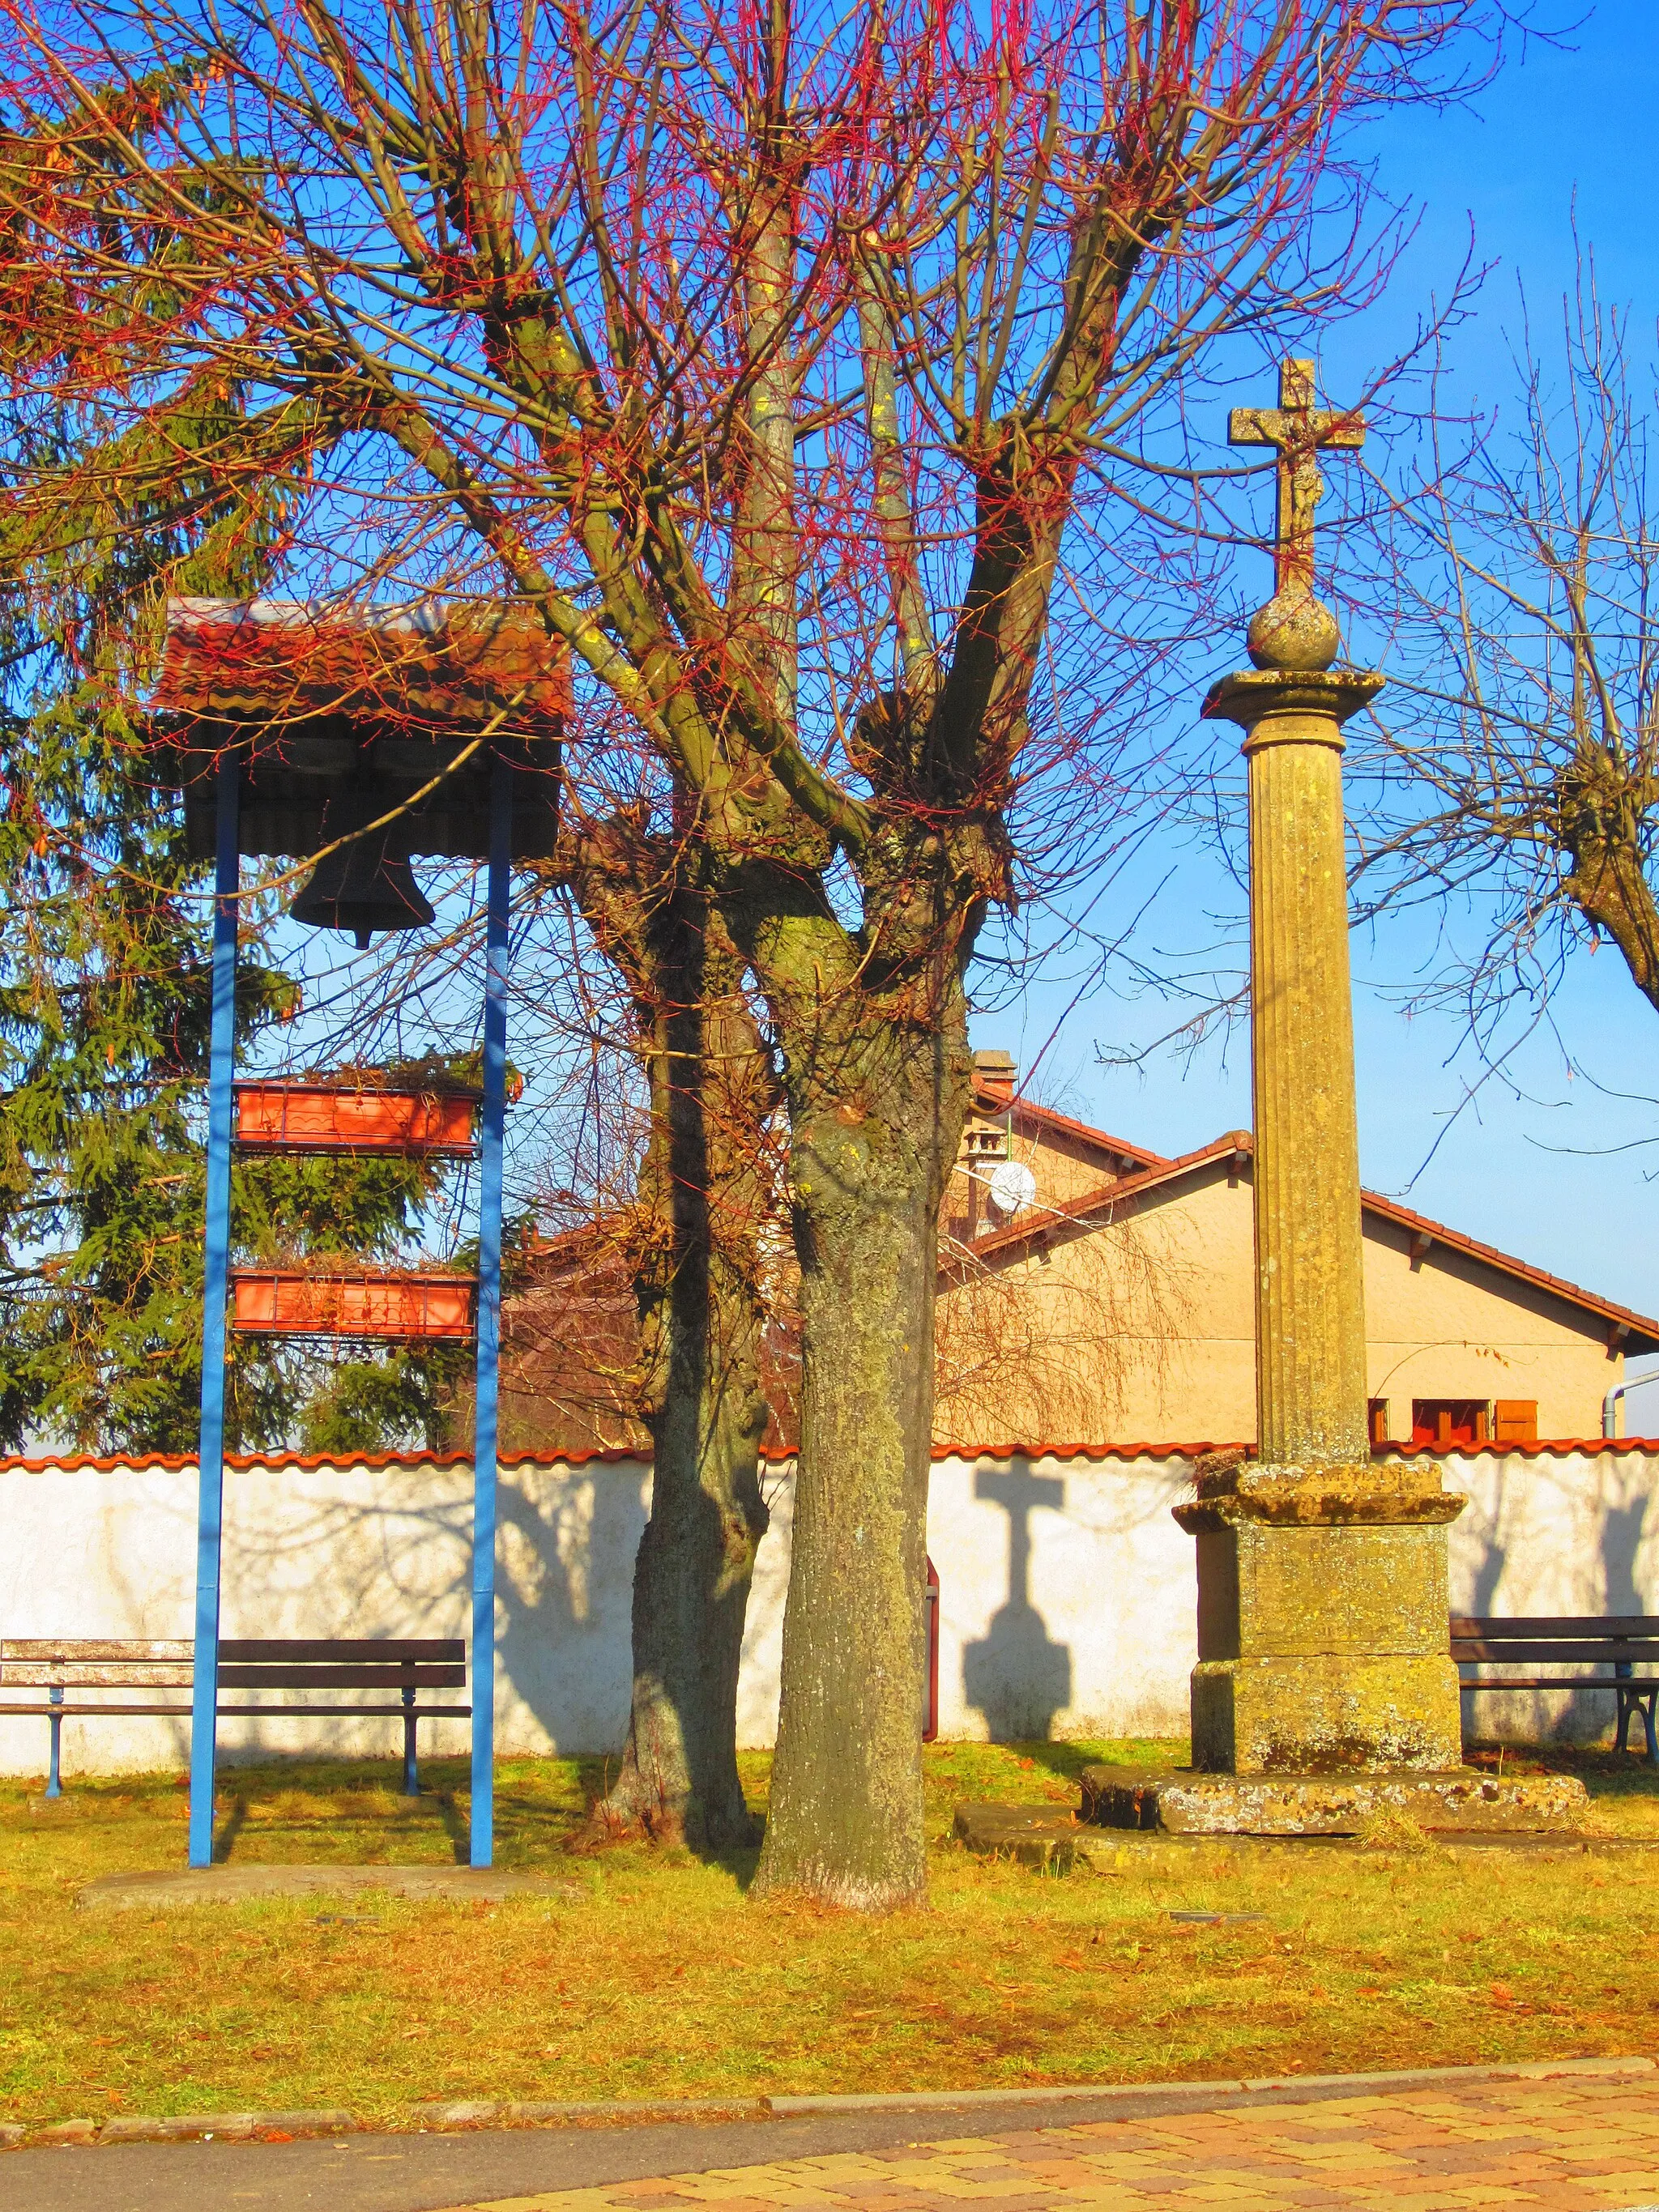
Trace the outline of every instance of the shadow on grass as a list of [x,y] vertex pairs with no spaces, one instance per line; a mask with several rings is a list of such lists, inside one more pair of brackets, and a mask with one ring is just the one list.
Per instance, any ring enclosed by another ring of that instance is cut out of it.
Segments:
[[1051,1741],[1021,1742],[1006,1747],[1024,1759],[1067,1782],[1077,1783],[1085,1766],[1099,1764],[1161,1771],[1186,1765],[1189,1756],[1187,1742],[1165,1739],[1147,1739],[1075,1742]]
[[[738,1892],[745,1895],[752,1886],[758,1866],[764,1824],[754,1842],[744,1845],[694,1851],[686,1849],[676,1854],[690,1861],[727,1875]],[[643,1847],[647,1853],[654,1850],[653,1846]]]
[[[316,1857],[347,1863],[426,1863],[447,1857],[463,1866],[470,1860],[469,1764],[463,1760],[427,1761],[418,1796],[402,1794],[400,1761],[274,1760],[220,1776],[220,1792],[230,1803],[215,1837],[214,1863],[283,1863]],[[538,1813],[559,1820],[561,1808],[532,1802],[535,1792],[521,1790],[514,1807],[520,1834]],[[149,1793],[127,1783],[120,1792],[124,1809]],[[498,1783],[497,1809],[506,1793]]]
[[708,1848],[685,1844],[659,1844],[634,1834],[611,1841],[596,1838],[591,1823],[594,1811],[609,1795],[623,1761],[620,1753],[580,1757],[574,1760],[581,1795],[581,1815],[569,1821],[564,1844],[580,1836],[575,1856],[649,1866],[654,1863],[697,1863],[727,1874],[740,1892],[746,1893],[752,1884],[761,1852],[769,1790],[771,1755],[751,1753],[739,1753],[740,1782],[756,1828],[753,1838],[748,1844]]
[[469,1864],[471,1855],[471,1829],[470,1797],[467,1812],[463,1813],[453,1791],[446,1790],[434,1794],[441,1820],[451,1843],[454,1863],[461,1867]]
[[236,1842],[246,1825],[248,1815],[248,1802],[246,1795],[238,1791],[212,1847],[210,1855],[213,1863],[223,1864],[228,1862]]
[[1144,1739],[1078,1741],[1030,1740],[1009,1743],[940,1742],[927,1747],[923,1769],[930,1799],[988,1799],[1010,1802],[1039,1799],[1052,1802],[1074,1802],[1084,1768],[1097,1764],[1162,1771],[1184,1765],[1189,1753],[1185,1741]]

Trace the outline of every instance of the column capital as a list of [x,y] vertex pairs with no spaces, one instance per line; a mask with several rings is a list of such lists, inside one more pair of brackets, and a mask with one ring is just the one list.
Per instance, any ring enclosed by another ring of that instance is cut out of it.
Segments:
[[[1342,750],[1341,726],[1378,696],[1387,679],[1379,672],[1357,669],[1328,671],[1252,670],[1235,672],[1216,681],[1206,696],[1201,711],[1203,719],[1231,720],[1247,731],[1245,751],[1269,743],[1323,744]],[[1279,730],[1259,728],[1264,723],[1283,723]]]
[[1457,1518],[1468,1502],[1462,1495],[1445,1489],[1438,1462],[1407,1461],[1309,1466],[1267,1465],[1231,1450],[1201,1458],[1194,1471],[1194,1498],[1172,1510],[1178,1524],[1192,1534],[1249,1523],[1285,1528],[1441,1525]]

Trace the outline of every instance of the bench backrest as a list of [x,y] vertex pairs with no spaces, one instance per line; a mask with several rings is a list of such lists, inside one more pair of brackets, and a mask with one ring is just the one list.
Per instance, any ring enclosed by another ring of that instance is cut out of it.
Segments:
[[0,1638],[0,1683],[24,1686],[87,1686],[167,1687],[186,1686],[193,1656],[191,1639],[35,1639]]
[[463,1686],[466,1681],[465,1648],[463,1639],[222,1639],[219,1649],[219,1680],[223,1686],[240,1688],[390,1688]]
[[1545,1616],[1505,1617],[1453,1615],[1449,1620],[1450,1656],[1465,1662],[1546,1661],[1582,1663],[1659,1661],[1659,1616]]
[[[223,1686],[243,1688],[396,1688],[465,1686],[465,1642],[459,1638],[392,1639],[225,1639],[219,1644],[219,1680]],[[191,1639],[82,1639],[0,1638],[0,1686],[188,1687],[194,1647]]]

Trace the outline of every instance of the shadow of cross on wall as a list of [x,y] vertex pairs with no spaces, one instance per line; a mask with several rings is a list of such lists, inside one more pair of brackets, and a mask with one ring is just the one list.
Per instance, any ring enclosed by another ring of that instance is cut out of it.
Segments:
[[975,1474],[975,1497],[1003,1506],[1010,1517],[1008,1598],[991,1620],[986,1636],[963,1647],[963,1680],[966,1703],[983,1713],[992,1741],[1048,1739],[1054,1715],[1071,1703],[1073,1668],[1069,1646],[1053,1640],[1030,1597],[1031,1511],[1038,1506],[1059,1510],[1064,1504],[1065,1486],[1061,1478],[1038,1478],[1017,1467],[1003,1474],[981,1468]]
[[1647,1609],[1637,1583],[1636,1571],[1650,1500],[1648,1495],[1640,1492],[1623,1504],[1609,1502],[1604,1511],[1601,1541],[1604,1582],[1603,1611],[1611,1615],[1639,1615]]

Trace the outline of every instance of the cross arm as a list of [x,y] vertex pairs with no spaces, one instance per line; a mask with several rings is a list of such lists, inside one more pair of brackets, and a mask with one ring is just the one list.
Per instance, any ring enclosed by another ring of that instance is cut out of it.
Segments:
[[1228,440],[1232,446],[1270,447],[1283,451],[1304,444],[1315,449],[1357,449],[1364,446],[1365,433],[1364,416],[1356,411],[1344,414],[1291,411],[1275,409],[1241,408],[1230,410]]
[[1282,450],[1291,441],[1291,425],[1289,418],[1277,409],[1237,408],[1229,413],[1228,441],[1231,446],[1273,447]]

